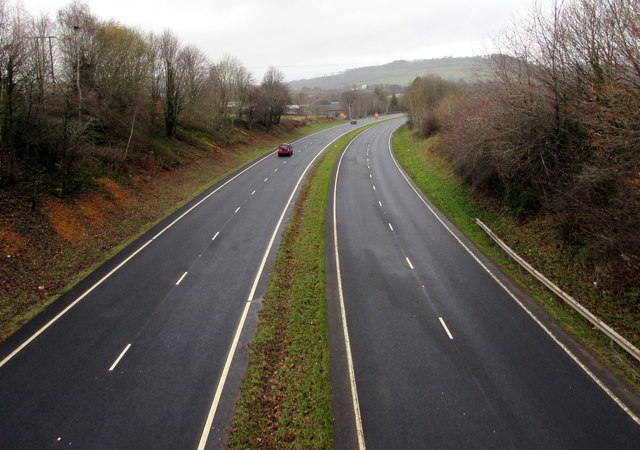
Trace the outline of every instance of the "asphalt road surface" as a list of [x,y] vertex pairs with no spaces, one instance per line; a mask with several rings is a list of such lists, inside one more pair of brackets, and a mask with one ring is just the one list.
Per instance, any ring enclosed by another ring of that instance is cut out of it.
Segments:
[[256,316],[280,237],[301,179],[313,159],[335,138],[357,127],[346,123],[294,142],[295,156],[285,159],[273,153],[213,187],[150,231],[95,272],[0,347],[0,449],[65,447],[88,448],[170,448],[222,447],[246,364],[246,343],[255,329]]
[[[335,195],[335,236],[328,237],[329,273],[338,269],[339,278],[331,277],[330,326],[332,349],[336,448],[364,447],[385,449],[436,448],[640,448],[640,425],[553,339],[519,303],[523,296],[500,275],[492,276],[474,249],[461,238],[458,231],[413,190],[396,165],[389,150],[389,136],[401,121],[392,121],[367,130],[351,144],[337,168]],[[333,256],[333,243],[337,243],[337,263]],[[341,298],[345,317],[339,312]]]

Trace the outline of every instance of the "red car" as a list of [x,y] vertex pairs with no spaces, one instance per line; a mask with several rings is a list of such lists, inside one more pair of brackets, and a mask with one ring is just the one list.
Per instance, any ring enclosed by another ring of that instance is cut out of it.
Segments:
[[290,144],[281,144],[278,148],[278,156],[293,156],[293,151],[294,153],[293,146]]

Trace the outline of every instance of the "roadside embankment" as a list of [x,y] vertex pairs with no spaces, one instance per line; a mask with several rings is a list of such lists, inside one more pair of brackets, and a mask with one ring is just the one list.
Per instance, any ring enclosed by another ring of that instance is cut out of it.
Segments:
[[0,264],[0,340],[4,340],[88,274],[158,222],[216,182],[249,162],[270,151],[281,141],[289,141],[331,125],[329,121],[322,119],[302,127],[292,123],[268,133],[242,131],[244,143],[224,147],[207,145],[203,142],[174,141],[173,146],[177,162],[170,166],[137,167],[96,178],[94,182],[94,189],[72,198],[63,199],[51,195],[40,197],[37,201],[8,190],[0,190]]
[[593,275],[584,269],[570,254],[555,234],[557,218],[550,215],[542,215],[525,222],[507,214],[494,204],[480,197],[459,178],[445,158],[437,150],[437,136],[426,140],[414,138],[408,128],[404,127],[395,134],[393,143],[396,157],[407,173],[432,202],[474,243],[544,307],[565,329],[575,336],[640,394],[640,367],[635,360],[560,299],[522,268],[488,238],[485,232],[474,221],[478,217],[531,264],[637,347],[640,343],[640,309],[634,298],[617,298],[594,282]]

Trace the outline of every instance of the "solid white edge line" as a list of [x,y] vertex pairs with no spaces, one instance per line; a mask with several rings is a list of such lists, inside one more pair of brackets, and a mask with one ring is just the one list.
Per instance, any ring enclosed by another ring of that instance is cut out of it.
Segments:
[[454,339],[452,334],[451,333],[444,320],[442,317],[439,317],[439,320],[441,324],[446,332],[450,340],[452,340]]
[[280,227],[283,221],[292,200],[307,172],[321,154],[336,141],[352,130],[350,130],[335,138],[330,142],[321,150],[317,154],[307,166],[299,178],[287,201],[273,232],[270,240],[264,254],[253,284],[247,301],[246,302],[227,356],[223,370],[218,383],[209,413],[202,432],[198,447],[198,450],[203,450],[206,446],[213,422],[226,381],[235,352],[252,302],[265,266]]
[[336,206],[337,198],[337,187],[341,165],[344,157],[354,139],[349,144],[343,152],[339,160],[335,176],[333,198],[333,229],[336,272],[337,282],[342,324],[350,383],[352,398],[352,404],[353,410],[359,449],[361,450],[365,449],[365,441],[359,402],[353,361],[350,344],[342,282],[341,276],[337,232],[337,210]]
[[108,371],[111,372],[113,371],[120,361],[124,356],[127,352],[131,346],[131,344],[128,344],[115,361],[109,369]]
[[406,257],[406,261],[411,269],[412,269],[413,271],[414,267],[408,257]]
[[[271,156],[276,153],[274,150],[247,167],[225,182],[194,205],[169,224],[153,237],[108,273],[59,313],[0,362],[0,368],[3,366],[59,319],[90,293],[147,246],[190,212],[220,190],[228,184]],[[292,142],[295,143],[314,135],[327,130],[321,130]],[[333,142],[346,133],[346,132],[337,137]],[[268,179],[269,178],[265,178],[265,183]]]
[[188,273],[189,272],[184,272],[184,273],[175,284],[176,286],[180,285],[180,284],[186,276]]
[[66,313],[114,273],[140,252],[153,241],[149,240],[128,257],[124,260],[108,273],[70,304],[59,313],[52,319],[18,347],[4,359],[0,363],[0,368],[4,365],[18,353],[45,331],[49,327],[62,317]]
[[393,135],[401,125],[389,136],[388,145],[388,149],[393,161],[401,175],[420,200],[427,208],[445,228],[476,261],[504,290],[543,330],[595,383],[624,411],[640,426],[640,418],[633,413],[596,375],[565,345],[537,318],[507,286],[492,273],[489,269],[462,241],[447,225],[422,197],[404,173],[393,154],[391,140]]

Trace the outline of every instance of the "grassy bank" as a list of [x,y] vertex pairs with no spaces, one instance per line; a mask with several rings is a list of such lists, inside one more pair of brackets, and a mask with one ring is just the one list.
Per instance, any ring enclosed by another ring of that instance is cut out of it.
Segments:
[[333,165],[340,152],[361,129],[345,136],[330,147],[311,172],[303,186],[293,214],[282,241],[265,299],[256,338],[250,349],[249,367],[243,386],[228,444],[233,448],[332,448],[332,416],[330,390],[325,280],[324,225]]
[[622,299],[613,299],[605,292],[598,289],[579,265],[554,237],[553,217],[543,217],[523,223],[510,216],[503,214],[491,204],[484,203],[456,176],[451,168],[435,149],[438,139],[416,140],[405,126],[394,137],[395,154],[405,170],[428,197],[449,219],[506,273],[523,287],[555,318],[571,333],[581,340],[640,394],[640,366],[622,350],[611,344],[610,340],[557,297],[545,289],[542,285],[508,257],[500,248],[496,247],[475,223],[475,217],[480,218],[526,260],[606,322],[620,332],[636,346],[640,345],[640,322],[637,312]]
[[185,204],[201,192],[244,165],[270,151],[281,141],[290,141],[336,124],[332,122],[322,121],[308,126],[295,128],[295,124],[271,134],[243,131],[245,143],[222,148],[213,146],[202,137],[191,136],[188,143],[176,140],[164,150],[180,156],[180,161],[170,168],[160,168],[132,170],[124,176],[105,176],[95,180],[96,189],[76,198],[63,200],[56,197],[41,198],[35,209],[29,200],[9,191],[0,190],[0,209],[8,212],[0,217],[0,340],[4,340],[91,272],[161,220]]

